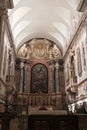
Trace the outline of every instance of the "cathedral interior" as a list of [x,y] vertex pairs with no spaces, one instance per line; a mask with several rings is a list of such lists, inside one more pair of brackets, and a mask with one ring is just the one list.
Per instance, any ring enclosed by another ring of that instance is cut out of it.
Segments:
[[56,0],[52,1],[46,0],[0,0],[0,130],[64,130],[87,130],[87,67],[87,0]]

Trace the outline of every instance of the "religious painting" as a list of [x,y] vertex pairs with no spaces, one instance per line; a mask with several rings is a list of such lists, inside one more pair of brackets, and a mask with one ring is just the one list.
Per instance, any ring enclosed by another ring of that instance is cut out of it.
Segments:
[[83,46],[83,62],[84,66],[86,66],[86,62],[85,53],[85,48]]
[[39,63],[37,64],[32,67],[31,74],[31,90],[30,88],[31,93],[47,93],[48,91],[48,72],[47,67],[43,64]]
[[78,48],[77,51],[77,64],[78,74],[81,78],[82,74],[82,70],[81,57],[80,48]]

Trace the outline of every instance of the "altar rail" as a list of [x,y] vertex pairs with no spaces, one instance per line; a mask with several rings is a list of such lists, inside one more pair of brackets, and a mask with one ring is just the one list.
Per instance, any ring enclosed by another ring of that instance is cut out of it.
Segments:
[[18,102],[24,105],[28,104],[30,106],[36,106],[40,105],[51,106],[53,104],[53,100],[56,100],[57,95],[53,94],[28,94],[30,95],[26,94],[18,94],[18,97],[20,102]]
[[29,98],[28,101],[29,105],[33,106],[38,105],[43,105],[47,106],[52,105],[52,95],[44,95],[46,94],[42,95],[41,94],[39,95],[31,95],[27,98]]

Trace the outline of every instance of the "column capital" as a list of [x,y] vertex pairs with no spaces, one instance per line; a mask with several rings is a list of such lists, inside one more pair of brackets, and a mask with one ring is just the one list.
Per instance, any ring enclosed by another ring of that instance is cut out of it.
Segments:
[[24,64],[25,69],[28,73],[30,70],[30,65],[28,64]]
[[53,67],[50,63],[49,67],[49,71],[52,71],[52,67]]
[[49,60],[48,63],[50,65],[55,64],[55,60]]
[[14,6],[13,0],[0,0],[0,7],[4,8],[3,7],[10,9],[12,9]]
[[6,16],[8,19],[8,12],[6,8],[1,8],[0,6],[0,16]]
[[5,0],[0,0],[0,9],[2,7],[3,9],[4,6],[7,7],[7,1]]
[[6,0],[0,0],[0,16],[7,15],[8,11],[7,10],[7,4]]
[[24,66],[24,62],[20,62],[20,68],[22,69]]
[[58,69],[59,69],[59,63],[57,61],[55,64],[55,68]]

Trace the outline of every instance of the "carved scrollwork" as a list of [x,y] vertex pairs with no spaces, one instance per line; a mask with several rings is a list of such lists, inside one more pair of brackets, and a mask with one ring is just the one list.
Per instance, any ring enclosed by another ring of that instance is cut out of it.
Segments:
[[56,44],[52,44],[52,43],[45,39],[46,40],[42,39],[37,39],[35,40],[36,39],[33,40],[29,42],[28,42],[21,47],[18,52],[18,56],[21,57],[29,59],[31,58],[29,57],[43,58],[41,57],[45,58],[43,57],[48,57],[48,59],[52,59],[55,58],[55,59],[60,57],[61,55],[61,53],[57,45]]
[[55,58],[59,58],[61,56],[60,51],[56,44],[52,45],[49,47],[49,55],[50,59]]

